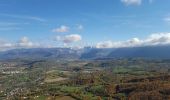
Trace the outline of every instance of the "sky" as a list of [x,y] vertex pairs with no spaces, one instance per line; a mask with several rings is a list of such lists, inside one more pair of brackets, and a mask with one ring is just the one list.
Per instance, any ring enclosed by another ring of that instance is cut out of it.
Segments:
[[46,48],[57,47],[76,47],[93,46],[99,48],[108,48],[131,47],[136,46],[155,45],[170,44],[170,0],[0,0],[0,50],[3,50],[17,48],[33,48],[42,47]]

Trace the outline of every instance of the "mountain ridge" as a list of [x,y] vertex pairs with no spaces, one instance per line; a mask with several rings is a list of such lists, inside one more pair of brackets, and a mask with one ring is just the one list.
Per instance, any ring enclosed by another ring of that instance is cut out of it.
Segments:
[[164,45],[162,46],[154,46],[136,47],[117,48],[84,48],[80,49],[64,48],[37,48],[19,49],[8,50],[6,51],[0,52],[0,59],[18,59],[18,58],[22,59],[26,58],[35,59],[61,59],[65,60],[70,59],[86,59],[111,58],[150,58],[157,58],[170,59],[170,45]]

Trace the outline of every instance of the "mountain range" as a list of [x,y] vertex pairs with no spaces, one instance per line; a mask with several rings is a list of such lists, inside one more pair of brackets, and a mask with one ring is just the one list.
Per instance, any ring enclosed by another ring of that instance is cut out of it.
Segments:
[[6,59],[19,59],[17,58],[24,59],[58,59],[62,60],[73,59],[97,59],[116,58],[155,58],[166,59],[170,59],[170,45],[164,45],[162,46],[154,46],[136,47],[117,48],[92,48],[88,47],[81,49],[62,48],[40,48],[22,49],[16,49],[0,52],[0,58],[1,60]]

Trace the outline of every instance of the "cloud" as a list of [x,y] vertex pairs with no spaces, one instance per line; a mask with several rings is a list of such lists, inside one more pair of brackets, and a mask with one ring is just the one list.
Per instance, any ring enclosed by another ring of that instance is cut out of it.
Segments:
[[18,41],[17,46],[18,47],[27,47],[25,48],[29,47],[33,47],[34,45],[27,37],[23,37]]
[[97,43],[96,47],[99,48],[112,48],[114,46],[112,41],[103,41],[105,42],[101,42]]
[[122,0],[120,1],[126,5],[140,5],[142,2],[142,0]]
[[64,43],[65,44],[67,44],[80,41],[82,40],[82,37],[78,34],[69,34],[71,35],[58,36],[55,37],[55,41],[60,41]]
[[125,41],[116,41],[118,42],[106,41],[97,43],[96,47],[99,48],[114,48],[127,47],[131,47],[140,45],[141,41],[137,38],[135,38]]
[[159,33],[157,34],[153,34],[148,37],[144,42],[145,44],[149,43],[147,44],[154,45],[159,45],[170,44],[170,33]]
[[39,42],[34,42],[30,41],[28,37],[23,37],[16,43],[15,44],[14,48],[41,48],[48,47],[44,45]]
[[139,46],[141,44],[141,40],[137,38],[133,38],[131,39],[126,41],[124,45],[125,47],[126,45],[131,47],[135,46]]
[[32,16],[22,15],[18,15],[10,14],[0,13],[0,16],[11,17],[11,18],[24,19],[37,21],[42,22],[46,22],[46,20],[42,18],[36,16]]
[[144,39],[134,38],[124,41],[115,41],[117,42],[109,41],[105,41],[97,43],[96,46],[98,48],[114,48],[129,47],[136,47],[149,46],[164,45],[170,44],[170,33],[155,33],[157,34],[152,34],[148,36],[148,37]]
[[[130,5],[141,5],[144,0],[121,0],[122,4],[123,2],[124,4],[129,6]],[[155,1],[153,0],[145,0],[148,1],[149,4],[151,4]]]
[[46,48],[49,46],[47,45],[43,45],[39,43],[41,42],[37,43],[39,42],[32,42],[31,39],[30,41],[28,37],[22,37],[22,38],[15,42],[10,42],[6,40],[7,41],[3,40],[0,40],[0,51],[8,50],[13,49],[28,48]]
[[[152,34],[143,39],[140,39],[136,37],[134,38],[123,41],[106,41],[100,42],[96,44],[96,48],[114,48],[131,47],[136,47],[151,46],[166,45],[170,45],[170,33],[156,33]],[[15,42],[11,42],[0,39],[0,51],[12,49],[27,48],[42,48],[55,47],[55,45],[54,44],[50,44],[44,45],[45,44],[40,44],[40,42],[37,43],[32,41],[27,37],[22,37],[19,41]],[[77,34],[71,34],[67,35],[63,35],[57,36],[55,37],[55,41],[60,41],[57,43],[61,44],[60,46],[70,47],[74,47],[76,42],[78,42],[78,45],[76,45],[77,47],[80,46],[86,46],[88,45],[83,45],[79,44],[82,39],[81,35]]]
[[64,36],[63,41],[64,43],[68,43],[77,42],[81,40],[82,38],[80,35],[76,34],[70,34],[72,35],[68,35]]
[[[52,48],[56,47],[56,44],[52,43],[52,41],[47,43],[44,43],[40,41],[36,42],[31,41],[28,37],[25,36],[21,38],[17,41],[13,41],[11,42],[6,40],[6,41],[2,39],[0,39],[0,51],[3,51],[13,49],[28,48]],[[65,35],[57,36],[55,37],[55,41],[59,41],[57,45],[57,46],[62,47],[66,46],[69,47],[79,46],[79,44],[75,45],[77,44],[73,44],[80,41],[82,40],[82,39],[81,35],[77,34],[68,34],[70,35]]]
[[10,43],[6,41],[2,40],[0,40],[0,51],[2,51],[10,49],[13,47],[13,44]]
[[63,25],[58,28],[52,30],[52,32],[60,33],[69,32],[69,29],[71,29],[67,26]]

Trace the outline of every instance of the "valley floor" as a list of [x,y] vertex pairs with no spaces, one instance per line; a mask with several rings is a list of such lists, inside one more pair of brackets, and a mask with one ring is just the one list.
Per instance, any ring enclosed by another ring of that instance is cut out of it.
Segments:
[[170,100],[170,60],[133,59],[116,59],[110,60],[102,60],[80,61],[54,61],[48,60],[41,62],[37,62],[33,64],[29,65],[32,60],[24,61],[15,60],[11,61],[1,61],[0,72],[0,100]]

